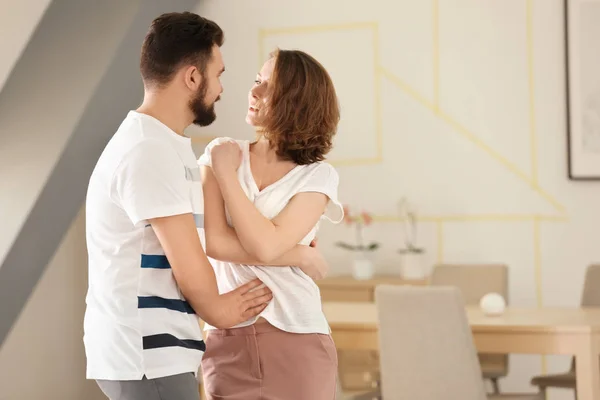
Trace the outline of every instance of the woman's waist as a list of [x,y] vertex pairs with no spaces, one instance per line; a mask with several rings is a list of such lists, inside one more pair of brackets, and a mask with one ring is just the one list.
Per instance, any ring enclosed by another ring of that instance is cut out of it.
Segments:
[[255,324],[263,324],[268,323],[276,326],[283,330],[304,333],[314,330],[323,330],[323,327],[328,326],[327,320],[322,308],[320,301],[312,301],[312,299],[306,299],[302,302],[297,299],[295,303],[291,302],[283,302],[275,296],[263,311],[257,316],[249,319],[239,324],[235,325],[235,329]]
[[[254,325],[272,325],[281,330],[292,333],[325,333],[329,332],[329,326],[321,304],[320,299],[310,299],[306,298],[302,301],[299,297],[291,299],[288,293],[287,295],[280,294],[278,299],[276,294],[266,308],[257,316],[235,326],[231,329],[245,328]],[[215,326],[205,325],[205,330],[214,330]],[[285,302],[280,298],[286,295]]]
[[287,318],[291,315],[283,316],[279,316],[267,313],[263,313],[258,317],[237,325],[233,327],[225,329],[220,329],[210,326],[205,326],[205,330],[214,334],[221,336],[252,335],[277,331],[292,334],[330,334],[330,329],[326,319],[322,312],[318,311],[308,319],[304,318],[300,319],[293,318]]
[[254,335],[264,333],[282,331],[270,323],[265,319],[261,317],[255,323],[243,326],[239,326],[225,329],[211,329],[210,334],[221,336],[239,336]]
[[315,282],[297,267],[269,267],[261,266],[239,265],[227,263],[221,263],[215,270],[216,278],[220,293],[226,293],[235,289],[257,278],[272,291],[274,295],[281,298],[289,296],[293,298],[299,296],[302,298],[314,298],[320,300],[320,291]]

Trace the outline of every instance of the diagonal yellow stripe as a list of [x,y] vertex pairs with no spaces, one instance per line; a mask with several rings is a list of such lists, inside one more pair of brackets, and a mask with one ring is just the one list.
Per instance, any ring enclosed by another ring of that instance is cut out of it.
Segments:
[[441,119],[468,140],[504,166],[522,180],[528,183],[531,183],[529,177],[513,163],[495,150],[457,121],[441,110],[439,114]]
[[383,76],[415,100],[431,111],[435,111],[435,106],[431,101],[427,99],[411,87],[395,75],[390,71],[384,67],[380,66],[379,70]]
[[531,178],[516,165],[499,153],[457,121],[446,113],[440,110],[436,110],[435,105],[421,95],[415,90],[388,70],[380,66],[380,70],[383,76],[416,101],[438,115],[440,119],[453,128],[454,130],[486,153],[506,168],[521,180],[529,184],[533,190],[555,207],[561,213],[565,213],[565,207],[537,184],[532,182]]

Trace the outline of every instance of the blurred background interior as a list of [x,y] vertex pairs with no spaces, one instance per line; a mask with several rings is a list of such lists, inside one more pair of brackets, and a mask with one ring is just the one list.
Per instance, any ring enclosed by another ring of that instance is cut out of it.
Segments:
[[275,47],[302,49],[315,56],[329,70],[338,92],[343,116],[330,159],[340,174],[340,198],[347,206],[347,220],[341,225],[322,224],[318,244],[331,264],[330,277],[318,283],[339,350],[339,398],[431,400],[432,393],[446,393],[448,399],[485,399],[483,393],[523,393],[554,400],[600,399],[600,312],[600,273],[594,263],[600,261],[600,181],[600,16],[600,1],[575,0],[301,0],[101,0],[3,0],[0,4],[0,360],[0,400],[104,399],[94,382],[86,381],[82,323],[87,285],[85,226],[82,207],[90,173],[104,146],[128,111],[139,106],[143,92],[137,65],[141,43],[151,20],[163,12],[190,10],[216,21],[225,30],[223,91],[213,126],[188,129],[198,155],[214,136],[254,137],[244,120],[248,91],[260,66]]

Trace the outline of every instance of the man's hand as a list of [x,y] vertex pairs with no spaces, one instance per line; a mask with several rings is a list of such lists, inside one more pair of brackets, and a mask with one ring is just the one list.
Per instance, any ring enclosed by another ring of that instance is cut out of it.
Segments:
[[307,275],[314,280],[319,280],[325,278],[328,272],[329,268],[328,264],[321,254],[313,245],[313,241],[310,246],[306,246],[303,250],[303,261],[301,265],[299,265],[300,269]]
[[231,141],[226,141],[226,142],[215,145],[211,150],[212,168],[216,176],[218,177],[224,172],[236,171],[240,165],[242,157],[242,152],[240,147],[237,142]]
[[263,284],[260,280],[256,279],[247,283],[228,293],[219,296],[219,302],[215,306],[222,310],[222,315],[219,316],[218,321],[215,327],[221,329],[226,329],[234,326],[258,315],[264,310],[273,296],[269,288],[265,287],[259,288]]

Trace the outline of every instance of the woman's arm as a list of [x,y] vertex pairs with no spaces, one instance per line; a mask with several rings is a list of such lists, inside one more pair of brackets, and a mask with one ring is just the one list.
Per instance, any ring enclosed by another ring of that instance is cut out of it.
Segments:
[[307,192],[296,194],[282,211],[272,220],[265,218],[255,207],[247,197],[239,183],[236,170],[237,166],[235,159],[239,158],[240,149],[237,143],[227,142],[216,146],[212,150],[213,170],[219,185],[221,193],[231,217],[236,232],[241,244],[246,251],[262,263],[271,263],[293,248],[316,224],[324,212],[329,199],[325,194],[318,192]]
[[325,276],[328,266],[319,251],[311,247],[303,245],[297,245],[292,247],[286,252],[266,263],[247,252],[240,242],[235,230],[227,224],[224,201],[218,184],[211,168],[206,166],[201,167],[202,174],[204,198],[206,242],[206,252],[209,257],[238,264],[278,266],[298,266],[313,279],[320,279]]

